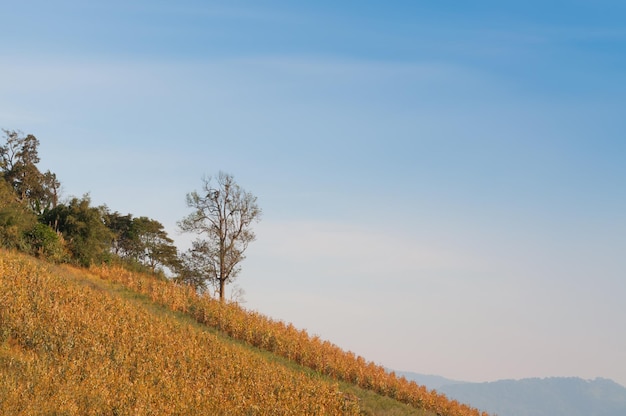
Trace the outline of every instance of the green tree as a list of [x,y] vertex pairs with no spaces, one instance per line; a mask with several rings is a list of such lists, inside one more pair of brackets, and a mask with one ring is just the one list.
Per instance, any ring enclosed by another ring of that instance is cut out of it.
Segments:
[[104,206],[92,207],[90,197],[86,195],[79,199],[75,197],[70,200],[68,204],[60,204],[43,214],[41,218],[42,222],[49,225],[56,231],[61,233],[75,262],[81,265],[85,266],[110,260],[110,249],[114,234],[105,224],[104,218],[107,210]]
[[25,232],[33,228],[37,221],[36,215],[30,210],[26,204],[19,200],[13,189],[9,185],[6,181],[0,179],[0,246],[8,248],[23,250],[27,250],[28,244],[25,238]]
[[178,253],[173,241],[168,235],[161,223],[145,216],[134,218],[131,214],[123,215],[118,212],[105,214],[105,222],[114,235],[111,250],[118,257],[131,263],[137,263],[146,267],[153,273],[161,271],[163,267],[174,269],[178,262]]
[[36,214],[40,214],[49,209],[53,208],[57,205],[60,184],[55,174],[48,171],[42,174],[37,166],[40,160],[38,152],[39,140],[31,134],[25,136],[20,132],[3,130],[6,142],[0,148],[0,171],[3,178],[15,192],[20,201],[26,202]]
[[40,223],[36,223],[32,228],[25,233],[26,240],[28,244],[30,253],[39,257],[55,262],[59,263],[67,260],[67,252],[66,254],[64,239],[48,225]]
[[104,217],[105,223],[113,234],[113,238],[111,242],[111,252],[122,259],[127,259],[135,257],[137,246],[136,238],[132,229],[133,218],[131,214],[123,215],[116,211],[112,213],[107,211]]
[[141,217],[133,219],[131,229],[137,241],[137,256],[140,262],[147,266],[154,272],[158,271],[163,266],[173,268],[176,264],[178,259],[177,250],[172,239],[168,237],[163,225],[158,221],[145,217]]
[[220,171],[213,185],[211,178],[203,178],[203,185],[201,193],[194,191],[188,194],[186,200],[188,206],[194,211],[177,223],[183,232],[193,232],[202,236],[192,243],[192,247],[182,258],[181,279],[192,284],[197,288],[207,288],[207,283],[214,285],[218,290],[220,300],[224,300],[225,285],[233,281],[240,271],[240,264],[245,258],[244,253],[250,243],[256,239],[251,227],[253,223],[260,220],[261,210],[258,206],[256,197],[242,189],[234,180],[232,175]]

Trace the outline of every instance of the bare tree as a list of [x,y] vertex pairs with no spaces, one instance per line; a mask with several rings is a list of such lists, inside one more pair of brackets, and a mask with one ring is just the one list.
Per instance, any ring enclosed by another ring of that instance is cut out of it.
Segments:
[[223,302],[225,285],[233,280],[241,270],[240,264],[245,258],[244,253],[249,243],[255,240],[255,235],[251,228],[252,223],[260,221],[261,211],[257,204],[257,198],[244,190],[235,182],[233,176],[220,171],[213,185],[213,178],[203,178],[203,187],[201,193],[194,191],[186,195],[187,206],[195,210],[177,224],[183,232],[191,232],[200,234],[201,238],[195,240],[191,249],[182,258],[184,264],[182,278],[193,284],[198,288],[205,289],[207,283],[214,284],[219,291],[219,297]]

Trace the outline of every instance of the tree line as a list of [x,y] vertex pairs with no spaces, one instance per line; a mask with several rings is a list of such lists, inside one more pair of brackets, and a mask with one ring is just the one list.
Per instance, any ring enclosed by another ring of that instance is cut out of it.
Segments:
[[187,195],[187,205],[193,211],[177,223],[181,231],[194,233],[197,237],[188,251],[180,252],[159,221],[143,216],[136,217],[110,210],[106,205],[94,206],[88,194],[61,201],[60,194],[61,183],[52,171],[40,172],[39,141],[34,135],[3,129],[4,144],[0,146],[0,246],[25,252],[53,262],[74,264],[85,267],[105,263],[118,263],[129,269],[151,273],[162,278],[169,277],[193,286],[198,291],[209,292],[213,289],[223,301],[225,297],[225,286],[233,281],[240,271],[245,251],[250,243],[256,239],[251,225],[260,219],[261,212],[255,196],[241,188],[230,174],[220,172],[215,178],[203,177],[201,192],[193,191]]

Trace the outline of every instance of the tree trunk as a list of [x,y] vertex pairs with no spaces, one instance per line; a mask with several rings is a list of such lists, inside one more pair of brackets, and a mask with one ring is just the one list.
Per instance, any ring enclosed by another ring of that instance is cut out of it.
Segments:
[[220,301],[224,301],[225,282],[225,280],[221,279],[219,281],[219,295]]

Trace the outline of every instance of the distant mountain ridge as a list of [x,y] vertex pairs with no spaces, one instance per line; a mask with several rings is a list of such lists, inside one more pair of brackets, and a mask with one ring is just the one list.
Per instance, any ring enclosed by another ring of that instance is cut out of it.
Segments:
[[443,377],[406,372],[395,372],[398,374],[445,394],[450,398],[467,403],[482,410],[500,416],[626,416],[626,388],[611,380],[602,378],[587,380],[575,377],[534,378],[516,380],[502,380],[485,383],[473,383],[447,379]]
[[435,375],[428,375],[410,372],[394,371],[397,376],[404,376],[407,380],[411,380],[430,389],[434,389],[439,390],[443,386],[457,384],[465,384],[470,382],[468,382],[450,379],[441,376]]

